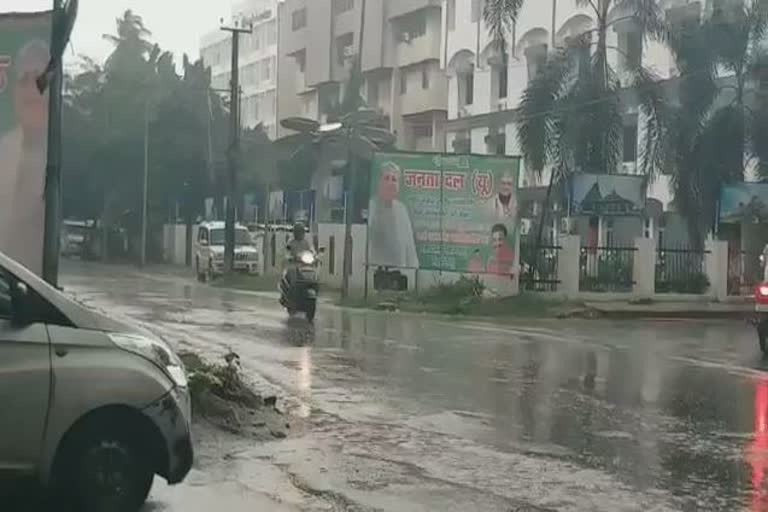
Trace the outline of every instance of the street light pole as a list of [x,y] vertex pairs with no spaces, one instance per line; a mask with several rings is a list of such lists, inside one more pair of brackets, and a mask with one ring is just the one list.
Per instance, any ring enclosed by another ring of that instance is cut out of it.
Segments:
[[141,245],[140,266],[146,266],[147,252],[148,202],[148,185],[149,163],[149,100],[145,101],[144,118],[144,167],[143,171],[142,212],[141,239]]
[[237,169],[240,145],[239,106],[240,101],[239,70],[239,36],[244,33],[248,34],[252,33],[252,25],[247,28],[238,27],[236,22],[233,27],[222,27],[221,30],[232,33],[231,75],[230,92],[230,144],[228,154],[227,199],[225,227],[225,252],[224,257],[225,273],[230,273],[234,269],[235,246],[235,227],[237,184]]

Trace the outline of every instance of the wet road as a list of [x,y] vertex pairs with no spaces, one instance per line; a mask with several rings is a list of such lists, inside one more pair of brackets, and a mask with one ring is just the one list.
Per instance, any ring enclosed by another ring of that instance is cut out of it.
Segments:
[[510,511],[515,510],[599,511],[734,510],[768,511],[768,365],[759,357],[752,329],[742,322],[672,322],[532,321],[513,326],[497,326],[437,318],[321,308],[314,328],[299,320],[288,320],[272,298],[214,289],[180,278],[96,267],[77,267],[64,277],[64,286],[90,305],[149,325],[181,348],[193,348],[213,356],[235,349],[256,386],[280,390],[291,413],[306,418],[306,428],[285,440],[261,444],[204,430],[199,434],[198,465],[182,487],[155,489],[148,510],[175,512],[264,510]]

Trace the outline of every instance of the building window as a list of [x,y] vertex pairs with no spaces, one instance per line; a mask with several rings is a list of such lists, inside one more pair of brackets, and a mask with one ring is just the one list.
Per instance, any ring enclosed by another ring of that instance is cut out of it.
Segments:
[[306,69],[306,50],[304,49],[294,54],[296,64],[298,69],[301,74],[305,73]]
[[623,32],[618,33],[619,52],[623,61],[625,70],[634,70],[639,68],[642,63],[643,41],[642,32],[635,30]]
[[421,73],[421,79],[422,89],[429,89],[430,85],[430,80],[429,71],[427,67],[426,66],[422,68]]
[[454,140],[452,144],[454,153],[461,154],[466,154],[470,153],[471,149],[471,141],[467,132],[461,132],[456,134],[456,138]]
[[338,63],[343,66],[347,60],[353,57],[354,53],[354,34],[350,32],[338,37],[336,41]]
[[407,93],[407,73],[403,70],[401,70],[400,77],[400,94],[403,95]]
[[399,38],[401,42],[408,43],[412,40],[426,35],[427,31],[427,21],[426,10],[423,9],[402,17],[399,23]]
[[354,0],[333,0],[333,14],[337,16],[342,13],[352,10],[354,6]]
[[503,57],[501,65],[497,67],[498,77],[498,95],[499,99],[503,99],[507,98],[508,94],[508,75],[509,71],[508,62],[508,57],[505,52],[505,54]]
[[307,25],[307,12],[305,7],[301,9],[297,10],[292,13],[292,30],[296,31],[306,27]]
[[495,134],[495,155],[506,155],[506,132],[502,131]]
[[421,138],[419,139],[428,138],[433,138],[433,128],[431,124],[423,124],[419,125],[413,125],[413,134],[415,138]]
[[525,54],[527,63],[528,77],[529,82],[533,80],[546,66],[548,48],[546,44],[541,44],[529,47],[525,50]]
[[474,80],[475,76],[474,71],[474,65],[470,65],[470,71],[463,75],[464,92],[463,99],[463,105],[472,105],[474,102]]
[[447,29],[450,31],[454,31],[456,27],[456,0],[447,0],[447,10],[446,14],[447,20]]
[[484,0],[472,0],[471,6],[472,10],[471,15],[471,23],[477,23],[481,19],[482,15]]
[[492,128],[489,133],[485,138],[486,146],[486,153],[492,155],[506,155],[506,131],[500,131],[496,128]]
[[623,162],[628,163],[635,163],[637,159],[638,128],[636,124],[631,125],[625,125],[623,128]]

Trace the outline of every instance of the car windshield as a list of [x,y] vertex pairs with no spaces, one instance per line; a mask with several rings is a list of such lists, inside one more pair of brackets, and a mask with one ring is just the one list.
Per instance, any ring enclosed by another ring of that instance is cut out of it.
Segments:
[[[240,246],[247,245],[252,245],[253,241],[249,231],[245,229],[235,229],[235,237],[236,245]],[[211,245],[225,245],[225,229],[215,229],[211,231]]]

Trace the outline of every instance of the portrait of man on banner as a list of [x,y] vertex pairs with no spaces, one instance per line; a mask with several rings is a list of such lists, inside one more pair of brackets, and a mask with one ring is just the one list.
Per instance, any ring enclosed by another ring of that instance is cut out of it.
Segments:
[[0,89],[0,204],[0,249],[38,274],[42,271],[43,238],[45,211],[44,195],[48,124],[48,92],[41,93],[37,85],[37,80],[45,71],[50,59],[50,49],[46,38],[50,33],[50,14],[25,15],[23,21],[14,24],[14,16],[0,17],[0,46],[3,80]]

